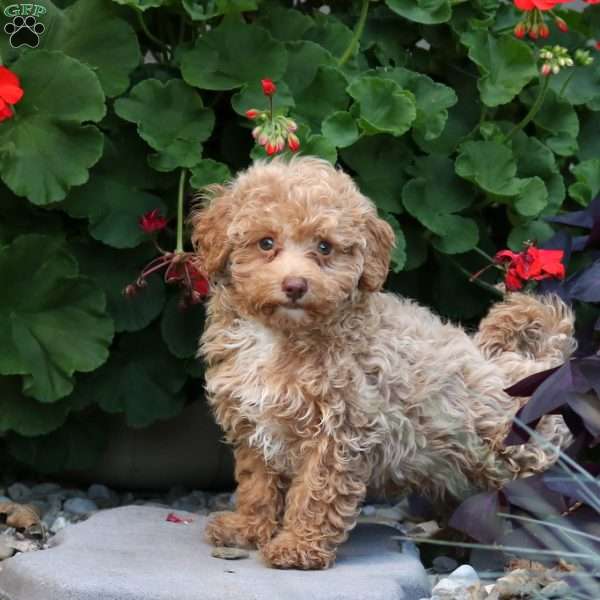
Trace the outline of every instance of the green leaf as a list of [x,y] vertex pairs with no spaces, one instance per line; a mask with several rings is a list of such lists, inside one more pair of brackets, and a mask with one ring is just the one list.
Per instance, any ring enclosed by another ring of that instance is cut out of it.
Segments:
[[522,132],[518,132],[512,139],[514,152],[517,159],[519,176],[527,178],[539,176],[544,182],[548,193],[547,206],[542,210],[542,215],[556,214],[565,199],[565,186],[552,151],[536,138],[527,136]]
[[293,111],[294,115],[297,115],[315,129],[319,127],[325,118],[334,112],[347,109],[349,101],[346,91],[347,81],[341,72],[337,67],[319,66],[311,83],[301,91],[295,90],[294,95],[296,105]]
[[[147,286],[139,290],[135,296],[129,298],[122,293],[125,286],[136,281],[140,274],[142,267],[156,255],[156,251],[149,244],[133,250],[122,250],[116,251],[103,245],[90,243],[76,243],[70,247],[78,262],[81,274],[91,279],[105,292],[107,300],[107,311],[114,321],[116,331],[137,331],[147,326],[160,314],[165,302],[165,286],[159,275],[149,276]],[[117,270],[114,265],[120,265]]]
[[200,161],[202,149],[201,143],[210,137],[214,123],[214,115],[212,110],[204,107],[201,97],[181,80],[173,79],[163,83],[155,79],[147,79],[135,86],[127,97],[115,101],[115,111],[121,118],[137,124],[139,134],[151,147],[159,152],[162,168],[157,170],[171,170],[178,167],[192,167]]
[[548,223],[538,220],[534,220],[519,225],[513,228],[508,237],[507,243],[509,248],[515,251],[522,251],[524,242],[531,241],[541,243],[545,241],[554,235],[554,230]]
[[592,159],[600,156],[600,112],[588,112],[581,115],[580,133],[578,140],[579,149],[578,154],[578,158],[582,161]]
[[266,77],[276,80],[282,76],[287,67],[287,55],[284,44],[273,39],[265,29],[256,25],[247,25],[235,19],[231,18],[223,21],[221,25],[198,38],[195,47],[183,55],[181,69],[184,80],[191,85],[204,89],[215,90],[228,90],[240,87],[245,83],[254,82]]
[[452,214],[469,206],[473,199],[468,186],[455,175],[452,161],[447,157],[433,155],[417,160],[413,173],[417,176],[407,183],[402,190],[403,203],[407,211],[437,236],[431,241],[438,250],[449,254],[466,252],[474,247],[479,239],[478,228],[474,221]]
[[521,188],[515,200],[515,208],[521,215],[530,217],[539,215],[546,206],[548,197],[548,191],[545,184],[541,178],[537,177],[520,180],[521,184]]
[[570,168],[577,181],[569,186],[569,196],[580,204],[586,206],[597,196],[600,191],[600,157],[582,162]]
[[304,38],[315,43],[329,51],[334,57],[340,57],[348,46],[352,38],[353,34],[352,30],[333,15],[326,15],[319,12],[314,12],[314,25],[304,33]]
[[569,82],[562,94],[562,98],[570,104],[574,106],[578,106],[589,103],[600,101],[600,63],[596,58],[592,65],[586,66],[575,65],[574,67],[563,69],[556,75],[552,75],[550,79],[550,87],[556,94],[560,93],[568,78]]
[[299,41],[286,44],[288,59],[287,69],[284,76],[284,80],[295,97],[301,95],[311,84],[315,79],[318,69],[322,66],[335,66],[336,62],[332,54],[324,48],[313,42],[307,41]]
[[515,180],[517,166],[511,151],[508,147],[493,141],[471,141],[460,145],[460,153],[456,161],[455,168],[458,175],[475,183],[486,192],[499,195],[512,196],[519,193],[520,187]]
[[380,216],[387,221],[391,226],[395,235],[395,244],[391,253],[391,267],[393,272],[397,273],[403,270],[407,260],[406,249],[406,242],[404,234],[398,221],[394,215],[390,213],[384,213]]
[[468,32],[462,35],[461,40],[469,49],[469,58],[479,66],[481,74],[478,85],[483,103],[491,107],[508,103],[533,79],[538,75],[535,56],[530,46],[526,43],[515,38],[512,33],[496,37],[487,31],[478,30]]
[[305,136],[303,133],[305,128],[301,128],[298,133],[301,140],[300,154],[311,156],[317,156],[326,160],[335,165],[337,161],[337,151],[335,145],[327,138],[321,135],[315,134]]
[[422,133],[424,139],[428,141],[439,137],[445,127],[448,116],[448,109],[457,103],[457,96],[453,89],[445,85],[435,82],[427,76],[400,67],[393,69],[379,69],[375,72],[380,76],[394,80],[401,88],[409,90],[415,97],[417,113],[412,127]]
[[451,4],[449,0],[386,0],[387,6],[393,11],[403,17],[411,21],[426,24],[435,24],[444,23],[450,20],[451,14]]
[[110,4],[101,0],[78,0],[55,17],[43,37],[43,47],[47,50],[59,50],[89,66],[97,75],[105,94],[110,98],[125,92],[129,85],[129,74],[140,63],[141,55],[136,34],[130,25],[123,19],[116,17]]
[[148,166],[145,153],[148,148],[137,135],[118,129],[113,140],[106,135],[104,156],[94,169],[89,182],[85,185],[72,191],[61,206],[71,217],[89,219],[89,230],[92,237],[108,245],[119,248],[128,248],[136,246],[148,240],[148,235],[141,230],[138,223],[141,216],[145,213],[156,208],[165,214],[165,205],[159,197],[141,190],[147,187],[159,187],[166,176],[157,173]]
[[130,6],[139,10],[144,11],[150,8],[156,8],[168,3],[171,0],[112,0],[115,2],[122,5]]
[[0,374],[7,375],[19,374],[26,375],[24,391],[42,402],[52,402],[70,393],[73,387],[73,375],[75,371],[88,372],[100,366],[108,357],[108,347],[113,337],[113,322],[106,314],[104,294],[88,280],[78,277],[76,262],[63,248],[63,241],[47,236],[32,234],[19,237],[9,245],[0,248],[0,276],[5,286],[0,296],[0,347],[4,348],[0,360]]
[[167,304],[161,320],[161,331],[162,337],[170,352],[177,358],[184,359],[196,356],[198,350],[199,338],[204,328],[204,307],[200,304],[195,304],[184,308],[180,307],[180,299],[178,295],[172,295]]
[[220,184],[225,182],[231,178],[231,174],[228,166],[222,163],[209,159],[203,159],[199,164],[194,167],[191,171],[190,185],[194,188],[198,190],[212,184]]
[[[577,152],[577,138],[579,131],[579,123],[576,111],[571,105],[564,101],[560,100],[552,90],[548,90],[541,108],[534,118],[534,123],[542,132],[544,142],[552,151],[561,156],[571,156]],[[532,90],[528,90],[522,94],[522,100],[528,105],[532,105],[534,96]]]
[[72,416],[62,427],[46,436],[32,437],[26,437],[10,435],[7,440],[7,444],[10,454],[16,459],[42,473],[49,473],[66,472],[76,470],[88,469],[94,466],[107,444],[107,429],[100,423],[97,414],[92,420],[88,417]]
[[421,227],[415,223],[410,226],[404,228],[404,232],[406,245],[406,262],[404,266],[404,271],[409,271],[417,269],[423,265],[427,259],[428,253],[428,244],[424,236],[423,236]]
[[401,136],[409,129],[416,117],[416,107],[413,94],[404,90],[394,81],[380,77],[364,76],[354,80],[350,85],[347,90],[357,103],[360,116],[358,122],[362,129],[369,134],[380,133],[389,133],[396,136]]
[[350,113],[343,111],[337,111],[328,116],[322,123],[322,129],[323,135],[333,143],[336,147],[346,147],[351,145],[357,141],[359,137],[359,133],[358,128],[354,119]]
[[72,186],[84,184],[88,178],[88,169],[97,162],[102,153],[103,136],[94,125],[80,125],[84,121],[99,121],[105,113],[104,96],[98,79],[88,67],[59,52],[37,50],[24,54],[11,68],[19,77],[25,94],[17,106],[15,117],[4,122],[0,128],[0,175],[5,183],[15,194],[26,197],[33,203],[42,205],[62,200]]
[[151,328],[140,332],[123,334],[112,353],[107,363],[88,376],[79,378],[75,393],[90,399],[105,411],[111,413],[123,413],[128,424],[133,427],[145,427],[158,420],[174,416],[180,412],[185,399],[182,389],[186,379],[185,365],[171,355],[161,340],[159,332]]
[[186,12],[193,21],[205,21],[213,18],[221,14],[216,0],[182,0],[182,6]]
[[312,27],[315,22],[309,16],[291,8],[285,8],[275,3],[271,3],[263,8],[259,17],[256,21],[257,24],[267,29],[274,38],[281,41],[294,41],[302,38],[306,31]]
[[380,210],[395,213],[403,212],[401,196],[402,188],[407,179],[403,169],[412,161],[412,154],[408,146],[402,141],[387,135],[362,137],[356,144],[342,150],[342,158],[358,175],[357,182],[362,192],[371,198],[377,205]]
[[470,251],[477,246],[479,239],[479,231],[476,223],[472,219],[463,217],[458,215],[440,215],[436,218],[435,229],[431,229],[437,234],[432,240],[433,246],[438,250],[446,254],[458,254]]
[[4,434],[10,430],[25,436],[34,436],[47,433],[61,426],[65,421],[72,405],[67,401],[62,401],[49,404],[42,404],[23,395],[21,391],[21,384],[18,377],[0,377],[0,433]]

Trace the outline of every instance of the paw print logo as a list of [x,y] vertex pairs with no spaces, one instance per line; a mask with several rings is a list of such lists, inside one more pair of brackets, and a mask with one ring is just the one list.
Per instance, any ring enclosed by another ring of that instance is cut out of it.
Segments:
[[30,15],[25,18],[21,16],[16,16],[8,23],[4,27],[4,31],[10,36],[9,40],[10,44],[13,48],[18,48],[22,46],[27,46],[31,48],[35,48],[39,45],[40,37],[46,29],[42,23],[37,21],[36,17]]

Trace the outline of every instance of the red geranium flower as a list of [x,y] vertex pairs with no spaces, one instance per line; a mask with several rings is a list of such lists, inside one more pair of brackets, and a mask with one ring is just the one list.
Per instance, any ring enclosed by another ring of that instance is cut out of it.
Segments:
[[153,233],[161,230],[165,228],[167,223],[167,219],[163,217],[160,213],[159,209],[155,209],[146,213],[140,218],[139,223],[142,230],[146,233]]
[[533,280],[537,281],[552,278],[563,279],[565,275],[565,268],[562,262],[564,255],[563,250],[545,250],[531,245],[518,254],[508,250],[498,252],[495,256],[495,262],[507,265],[505,280],[506,288],[512,291],[521,289],[526,281]]
[[0,66],[0,122],[13,116],[13,112],[10,106],[15,104],[22,99],[24,92],[20,86],[20,82],[18,76],[7,68],[3,66]]
[[537,9],[541,11],[546,11],[551,10],[557,5],[563,3],[567,3],[574,0],[514,0],[515,7],[522,11],[531,11]]
[[261,82],[263,92],[266,96],[270,96],[274,95],[277,89],[275,84],[274,83],[271,79],[262,79]]

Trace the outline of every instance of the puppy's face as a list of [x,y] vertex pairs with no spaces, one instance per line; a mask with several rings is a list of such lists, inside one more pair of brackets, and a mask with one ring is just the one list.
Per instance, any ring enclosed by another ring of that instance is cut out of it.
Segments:
[[209,207],[197,213],[192,220],[194,227],[193,237],[202,266],[213,276],[219,276],[228,287],[236,308],[240,313],[260,320],[269,326],[288,329],[315,323],[334,314],[346,303],[351,302],[357,289],[377,290],[386,278],[393,237],[392,231],[387,223],[377,218],[373,204],[360,194],[350,178],[323,161],[310,158],[299,158],[287,163],[280,161],[256,165],[238,177],[228,187],[216,189]]

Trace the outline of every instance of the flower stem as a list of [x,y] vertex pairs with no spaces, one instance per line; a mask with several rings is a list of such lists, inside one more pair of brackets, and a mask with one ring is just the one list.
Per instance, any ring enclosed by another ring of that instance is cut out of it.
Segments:
[[494,259],[484,251],[478,247],[477,246],[473,248],[473,251],[477,252],[479,254],[491,263],[494,263]]
[[370,0],[363,0],[362,3],[359,19],[350,42],[342,55],[338,61],[338,66],[343,66],[351,57],[354,53],[359,43],[361,37],[363,33],[367,17]]
[[575,73],[576,72],[572,70],[568,77],[565,80],[558,94],[558,97],[561,98],[566,90],[566,89],[570,83]]
[[152,33],[148,28],[144,20],[142,12],[139,10],[135,10],[140,27],[148,39],[155,43],[157,45],[164,50],[168,50],[168,46],[161,40]]
[[541,108],[549,85],[550,75],[543,78],[538,95],[526,116],[501,140],[505,142],[515,135],[519,131],[525,128],[535,117]]
[[186,176],[187,174],[186,169],[182,169],[180,174],[178,192],[177,217],[177,230],[176,253],[183,253],[183,212],[184,196]]

